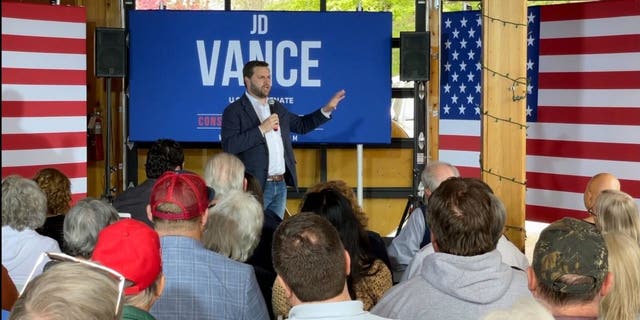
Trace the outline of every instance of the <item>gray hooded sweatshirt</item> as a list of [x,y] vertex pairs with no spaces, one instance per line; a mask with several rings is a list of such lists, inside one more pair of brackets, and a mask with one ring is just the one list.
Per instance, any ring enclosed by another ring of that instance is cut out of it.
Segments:
[[479,319],[491,310],[509,308],[516,301],[524,297],[532,297],[527,285],[527,277],[525,272],[513,269],[502,262],[500,253],[495,250],[484,254],[475,256],[459,256],[437,252],[426,257],[419,275],[391,288],[371,311],[374,314],[390,318],[407,320],[420,319]]

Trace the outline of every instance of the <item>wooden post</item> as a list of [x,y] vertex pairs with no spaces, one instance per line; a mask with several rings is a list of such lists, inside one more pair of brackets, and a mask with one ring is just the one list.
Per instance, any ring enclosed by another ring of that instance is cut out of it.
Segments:
[[482,57],[483,68],[482,121],[482,148],[481,159],[482,179],[490,185],[496,194],[505,204],[507,211],[506,234],[511,241],[522,250],[524,246],[525,235],[524,230],[525,208],[526,119],[525,115],[526,99],[526,62],[527,6],[526,0],[487,0],[482,3],[483,28]]
[[430,0],[429,11],[429,26],[431,51],[430,52],[430,75],[428,85],[428,95],[427,104],[426,121],[428,136],[428,153],[426,156],[427,160],[437,160],[439,157],[438,153],[439,147],[439,131],[440,77],[440,36],[441,2]]

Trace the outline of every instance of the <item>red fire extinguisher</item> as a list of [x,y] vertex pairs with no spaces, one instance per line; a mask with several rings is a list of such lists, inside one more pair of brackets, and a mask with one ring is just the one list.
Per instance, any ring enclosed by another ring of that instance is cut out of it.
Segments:
[[88,160],[95,161],[100,161],[104,160],[104,150],[102,132],[102,120],[100,112],[96,111],[91,115],[87,129],[88,135]]

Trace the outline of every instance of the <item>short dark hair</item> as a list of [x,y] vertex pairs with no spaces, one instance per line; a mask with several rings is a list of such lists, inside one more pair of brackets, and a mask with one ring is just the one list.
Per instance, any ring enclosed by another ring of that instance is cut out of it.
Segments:
[[283,221],[276,230],[273,237],[273,246],[272,250],[274,269],[301,302],[323,301],[338,296],[344,289],[346,278],[346,261],[342,244],[337,231],[328,220],[315,214],[303,212]]
[[155,179],[161,176],[165,171],[173,171],[178,166],[182,166],[184,162],[184,153],[180,144],[174,140],[168,139],[158,139],[151,147],[148,152],[145,167],[147,178],[151,179]]
[[492,227],[496,218],[492,208],[492,201],[490,197],[490,188],[483,182],[477,179],[452,177],[444,181],[432,194],[428,204],[428,226],[436,239],[436,243],[440,252],[463,256],[472,256],[486,253],[495,249],[498,241],[492,231]]
[[243,68],[243,77],[250,78],[251,78],[254,72],[254,68],[257,67],[269,67],[269,64],[266,62],[257,60],[253,60],[246,63]]

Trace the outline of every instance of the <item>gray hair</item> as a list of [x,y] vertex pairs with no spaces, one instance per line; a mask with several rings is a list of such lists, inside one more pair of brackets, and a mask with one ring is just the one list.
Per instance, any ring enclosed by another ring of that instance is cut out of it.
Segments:
[[119,219],[117,210],[112,206],[106,202],[90,197],[88,197],[79,201],[70,209],[65,218],[63,228],[63,232],[65,244],[65,252],[70,255],[90,258],[94,249],[98,234],[103,228]]
[[213,188],[216,193],[216,198],[219,198],[230,190],[243,190],[245,166],[239,158],[231,154],[222,152],[224,153],[219,153],[210,158],[204,168],[204,179],[208,186]]
[[421,180],[425,189],[429,189],[433,192],[442,182],[452,176],[447,174],[443,175],[440,171],[443,169],[449,169],[455,178],[460,176],[458,169],[454,166],[448,163],[440,161],[430,161],[425,167],[421,175]]
[[40,227],[44,224],[46,219],[47,205],[46,195],[33,180],[27,179],[17,175],[11,175],[2,180],[2,226],[9,226],[17,231],[21,231],[25,229],[30,229],[34,230]]
[[627,235],[640,244],[640,212],[638,206],[633,198],[628,194],[624,192],[616,190],[604,190],[599,195],[596,200],[594,207],[594,212],[596,216],[595,222],[598,228],[603,232],[620,232]]
[[506,208],[501,200],[494,194],[490,193],[489,195],[491,200],[491,209],[494,214],[494,218],[491,227],[491,231],[494,236],[496,243],[501,237],[503,233],[506,221],[507,213]]
[[264,216],[262,206],[252,194],[246,192],[235,190],[231,190],[221,198],[217,204],[210,210],[202,237],[202,241],[205,247],[237,261],[244,262],[251,256],[259,241],[264,220]]
[[11,314],[11,319],[39,319],[62,320],[107,319],[120,319],[122,308],[122,302],[116,316],[116,306],[118,301],[122,301],[123,297],[118,290],[118,283],[116,279],[97,269],[81,263],[73,262],[58,262],[30,282],[14,305]]

